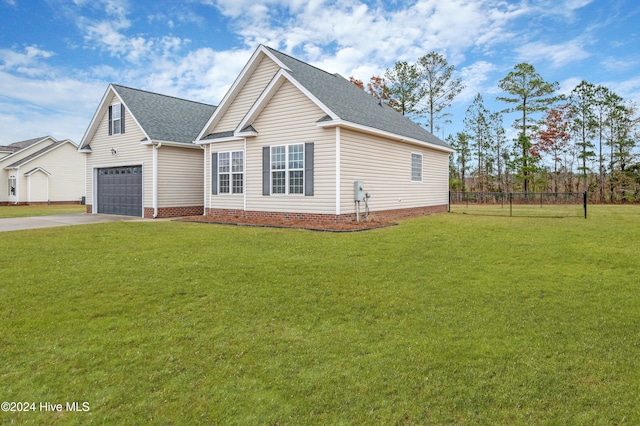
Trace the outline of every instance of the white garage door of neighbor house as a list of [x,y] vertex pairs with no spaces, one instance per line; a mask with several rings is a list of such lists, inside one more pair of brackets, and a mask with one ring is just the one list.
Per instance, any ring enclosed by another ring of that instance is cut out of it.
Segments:
[[142,216],[143,212],[142,205],[142,166],[127,166],[125,167],[116,167],[99,169],[97,175],[97,207],[98,213],[138,216]]

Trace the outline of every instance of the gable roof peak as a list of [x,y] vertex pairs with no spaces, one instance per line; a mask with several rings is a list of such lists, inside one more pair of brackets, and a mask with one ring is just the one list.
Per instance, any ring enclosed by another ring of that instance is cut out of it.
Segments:
[[286,72],[310,93],[318,102],[324,106],[342,121],[374,129],[441,147],[447,150],[451,150],[448,144],[429,132],[417,123],[404,116],[392,108],[385,105],[380,105],[377,99],[359,88],[337,73],[329,73],[314,66],[271,48],[265,47],[276,58],[291,69]]

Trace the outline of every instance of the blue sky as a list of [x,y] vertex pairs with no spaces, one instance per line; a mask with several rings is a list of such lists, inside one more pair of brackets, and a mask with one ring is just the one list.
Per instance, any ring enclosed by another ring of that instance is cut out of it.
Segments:
[[[442,136],[461,129],[465,111],[477,93],[483,94],[487,108],[496,111],[506,106],[494,101],[501,94],[497,84],[519,62],[530,62],[547,81],[558,81],[561,93],[568,93],[582,80],[605,85],[629,101],[640,102],[640,4],[635,0],[458,0],[372,1],[344,0],[196,0],[185,1],[145,0],[0,0],[0,145],[46,135],[79,143],[109,83],[115,83],[217,105],[257,46],[263,43],[331,72],[366,80],[373,75],[381,75],[398,60],[413,61],[432,50],[442,53],[467,85],[450,110],[452,122],[435,133]],[[511,126],[511,118],[505,118],[505,127]]]

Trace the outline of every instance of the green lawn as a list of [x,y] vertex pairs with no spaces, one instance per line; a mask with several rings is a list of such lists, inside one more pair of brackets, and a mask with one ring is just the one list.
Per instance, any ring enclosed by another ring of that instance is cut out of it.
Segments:
[[15,206],[9,205],[11,206],[0,206],[0,218],[40,216],[44,216],[57,214],[76,213],[82,213],[86,211],[86,206],[82,205],[21,205]]
[[[503,217],[445,214],[404,221],[399,226],[358,233],[335,234],[306,231],[170,222],[123,222],[0,233],[0,400],[36,402],[36,412],[0,412],[0,423],[63,424],[294,424],[438,424],[497,425],[640,424],[640,206],[593,206],[587,220],[577,218]],[[89,412],[39,412],[39,402],[64,403],[89,402]]]

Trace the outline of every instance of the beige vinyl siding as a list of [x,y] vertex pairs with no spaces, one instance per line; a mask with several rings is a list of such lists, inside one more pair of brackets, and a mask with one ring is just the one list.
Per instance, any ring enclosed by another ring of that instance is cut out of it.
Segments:
[[[143,164],[143,206],[149,208],[153,207],[152,180],[153,176],[152,163],[152,146],[142,145],[140,141],[146,137],[127,109],[125,114],[125,134],[108,135],[108,112],[105,112],[93,137],[89,144],[91,148],[91,153],[87,154],[86,181],[87,204],[93,204],[94,168],[112,167]],[[117,155],[112,155],[112,148],[117,149]]]
[[[341,129],[341,213],[355,213],[353,182],[357,180],[365,181],[365,191],[372,193],[368,206],[371,211],[389,210],[448,204],[448,154],[416,145],[391,140],[350,130]],[[422,154],[422,182],[411,182],[411,153]]]
[[0,202],[5,202],[9,200],[9,176],[13,174],[6,170],[0,169]]
[[24,188],[26,193],[25,196],[28,202],[45,202],[49,201],[49,190],[50,180],[47,174],[39,170],[30,175],[25,177],[26,184]]
[[8,176],[16,176],[16,195],[8,198],[10,202],[26,203],[28,200],[28,177],[24,174],[31,169],[20,167],[22,168],[8,170]]
[[[211,172],[212,168],[211,161],[211,153],[238,151],[244,151],[244,140],[240,141],[226,142],[210,144],[207,150],[207,162],[205,179],[207,191],[207,208],[222,209],[227,209],[242,210],[244,207],[244,194],[221,194],[215,195],[211,194]],[[247,175],[246,168],[246,153],[245,156],[245,184]]]
[[51,173],[49,180],[49,201],[80,201],[85,192],[85,183],[84,179],[85,163],[84,154],[78,152],[76,146],[70,143],[66,143],[51,151],[37,159],[22,166],[20,170],[27,171],[37,167],[41,167]]
[[158,151],[158,207],[203,206],[203,149],[195,149],[161,146]]
[[[1,178],[0,187],[0,202],[8,202],[15,203],[18,199],[14,196],[9,196],[9,180],[10,176],[16,176],[16,180],[20,174],[25,175],[19,170],[6,170],[0,169],[0,180]],[[25,183],[19,182],[15,182],[18,183],[18,190],[21,191]]]
[[252,106],[276,73],[278,72],[279,68],[270,58],[264,56],[253,73],[222,117],[214,129],[210,129],[204,134],[234,130]]
[[[335,129],[326,130],[318,127],[316,121],[326,114],[291,83],[285,81],[253,124],[258,133],[257,137],[247,139],[246,169],[250,172],[246,176],[247,210],[261,211],[312,213],[335,214]],[[262,196],[262,146],[269,146],[305,143],[314,142],[314,196],[292,195],[286,196],[280,195]]]
[[[66,143],[50,151],[21,165],[18,170],[6,170],[1,201],[19,202],[23,203],[30,202],[41,202],[80,201],[85,192],[84,171],[85,163],[84,154],[78,152],[76,146],[70,143]],[[8,196],[8,178],[11,174],[17,177],[17,186],[18,198]],[[52,174],[47,178],[46,174],[41,171],[36,172],[29,176],[25,176],[25,173],[39,167]],[[48,143],[42,145],[40,149],[49,145]]]

